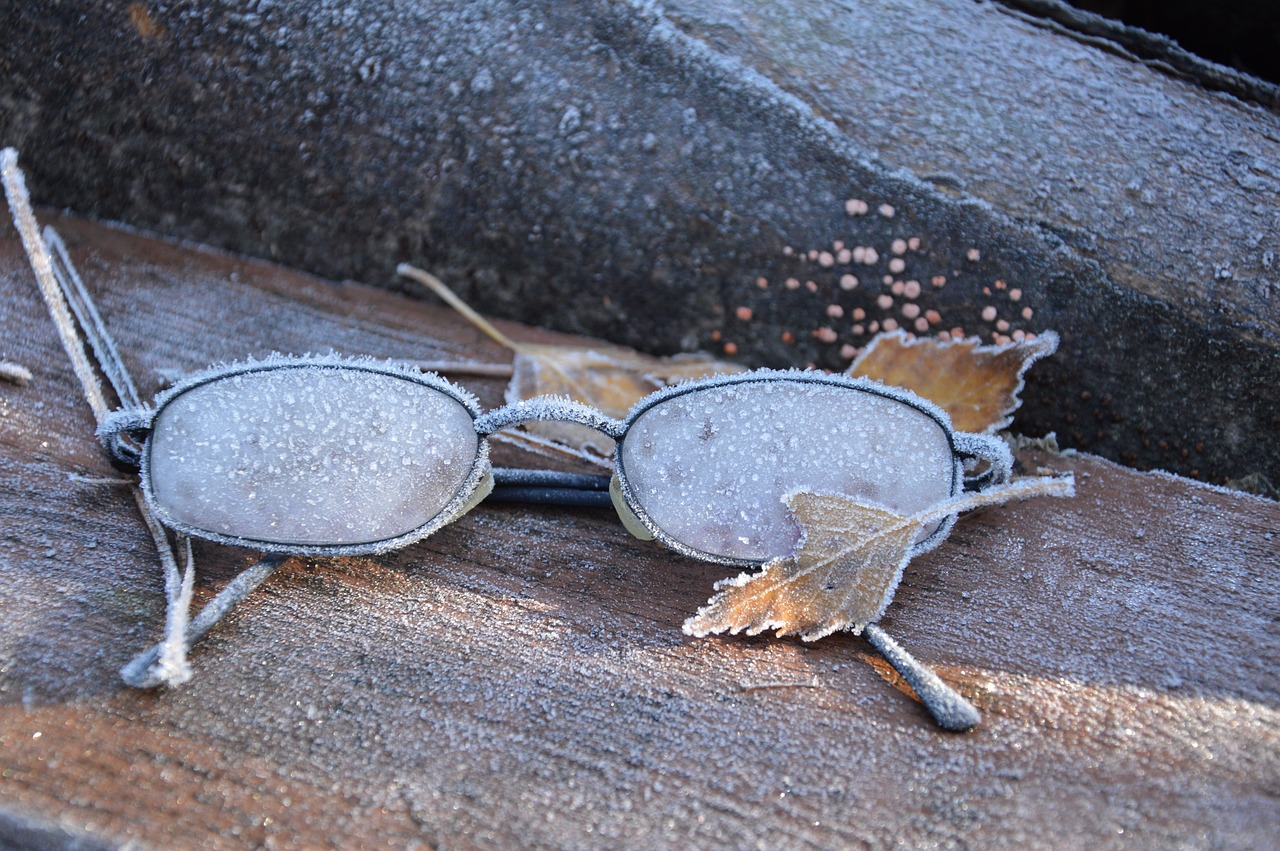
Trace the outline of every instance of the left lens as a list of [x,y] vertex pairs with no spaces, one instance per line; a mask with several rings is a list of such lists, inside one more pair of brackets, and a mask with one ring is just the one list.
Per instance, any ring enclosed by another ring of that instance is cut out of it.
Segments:
[[349,367],[295,365],[231,374],[196,385],[167,401],[157,414],[147,448],[150,495],[163,516],[198,532],[262,542],[315,546],[350,546],[390,540],[425,526],[460,493],[476,461],[479,444],[470,411],[456,398],[413,377]]
[[618,448],[618,466],[630,498],[658,531],[686,547],[711,556],[736,560],[761,561],[791,553],[801,532],[782,498],[795,490],[845,496],[910,514],[948,499],[959,486],[949,430],[925,410],[859,384],[817,380],[778,379],[728,383],[697,389],[659,401],[633,419]]

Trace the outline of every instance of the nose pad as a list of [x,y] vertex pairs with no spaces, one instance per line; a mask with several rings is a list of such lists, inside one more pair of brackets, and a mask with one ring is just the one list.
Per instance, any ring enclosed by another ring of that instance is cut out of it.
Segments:
[[641,540],[653,540],[655,536],[643,523],[631,509],[623,495],[619,478],[616,471],[611,479],[609,489],[611,501],[620,520],[629,533]]
[[445,523],[452,523],[459,519],[478,505],[493,491],[495,484],[492,469],[487,469],[482,480],[478,484],[475,490],[466,502],[453,513]]

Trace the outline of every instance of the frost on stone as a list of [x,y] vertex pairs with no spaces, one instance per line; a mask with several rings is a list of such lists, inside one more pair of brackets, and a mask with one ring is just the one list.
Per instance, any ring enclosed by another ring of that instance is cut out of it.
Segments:
[[395,374],[312,364],[235,373],[181,390],[161,405],[150,441],[148,470],[153,498],[161,510],[178,523],[226,536],[278,543],[313,545],[348,545],[374,542],[400,536],[423,526],[450,503],[467,481],[480,445],[469,409],[437,388]]
[[797,634],[809,642],[843,629],[857,633],[878,620],[892,600],[920,529],[946,516],[984,506],[1037,496],[1072,496],[1075,490],[1072,478],[1025,478],[978,493],[961,494],[919,511],[900,512],[837,495],[798,492],[787,494],[783,500],[803,531],[793,553],[769,561],[759,573],[747,573],[716,583],[717,594],[683,625],[685,633],[699,637],[722,632],[755,634],[772,629],[780,636]]
[[[852,387],[813,382],[777,380],[731,383],[674,395],[642,412],[629,427],[619,451],[619,462],[637,506],[666,534],[694,550],[724,557],[763,561],[792,553],[802,531],[782,497],[797,491],[838,494],[909,515],[949,499],[956,488],[956,464],[946,430],[932,416],[902,401]],[[920,531],[922,540],[936,525]]]

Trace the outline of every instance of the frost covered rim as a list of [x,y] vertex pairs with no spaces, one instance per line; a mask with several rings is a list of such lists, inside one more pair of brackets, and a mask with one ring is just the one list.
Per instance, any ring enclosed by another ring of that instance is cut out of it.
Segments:
[[[759,369],[748,372],[716,376],[684,382],[654,392],[635,405],[618,429],[619,446],[615,453],[615,477],[622,497],[633,514],[660,542],[683,555],[700,560],[746,567],[760,565],[760,561],[724,556],[696,549],[669,535],[644,510],[629,481],[622,458],[621,446],[630,428],[639,417],[656,406],[687,394],[734,385],[761,383],[787,383],[816,384],[867,393],[904,404],[926,415],[936,423],[945,435],[954,460],[951,487],[952,496],[958,495],[964,488],[964,468],[962,454],[975,456],[990,461],[993,467],[999,467],[998,450],[985,446],[985,439],[975,435],[958,435],[965,438],[979,438],[978,445],[969,440],[962,440],[963,448],[958,451],[957,435],[946,412],[935,404],[905,389],[889,386],[867,379],[800,369],[788,370]],[[953,515],[944,519],[930,536],[913,546],[912,556],[931,550],[945,540],[957,517]]]
[[822,384],[867,392],[908,405],[931,417],[941,426],[951,443],[954,432],[949,415],[941,408],[932,402],[904,388],[890,386],[866,378],[801,369],[784,370],[763,368],[746,372],[718,375],[681,382],[651,393],[633,407],[624,421],[624,431],[630,427],[638,417],[656,405],[687,393],[740,384],[764,382],[783,382]]
[[[274,355],[269,358],[210,368],[187,378],[156,396],[154,407],[125,409],[112,413],[98,430],[99,438],[113,458],[138,469],[141,488],[148,505],[162,523],[180,534],[225,544],[290,555],[351,556],[381,553],[405,547],[432,534],[464,514],[473,504],[478,490],[487,486],[490,473],[487,438],[478,434],[477,452],[467,478],[450,501],[438,514],[422,526],[396,537],[359,544],[321,545],[290,544],[225,535],[185,523],[169,515],[154,497],[150,473],[150,431],[155,421],[168,404],[191,390],[235,376],[270,371],[304,369],[356,371],[391,377],[426,386],[453,399],[475,420],[481,412],[478,400],[468,391],[434,373],[423,373],[407,365],[370,358],[352,358],[335,355],[315,356],[292,356]],[[121,440],[126,436],[142,444],[140,451]]]

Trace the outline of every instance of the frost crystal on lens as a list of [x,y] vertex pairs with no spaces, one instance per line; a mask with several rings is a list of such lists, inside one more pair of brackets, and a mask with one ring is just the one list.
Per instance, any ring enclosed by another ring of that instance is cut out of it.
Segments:
[[269,542],[315,545],[345,545],[375,542],[411,532],[431,520],[452,500],[467,479],[479,447],[471,416],[465,407],[445,393],[405,377],[357,369],[310,366],[244,372],[200,384],[174,398],[159,411],[150,443],[149,468],[153,498],[163,511],[182,523],[219,534]]
[[[658,403],[635,419],[621,444],[620,460],[637,503],[665,533],[696,550],[728,557],[758,560],[784,556],[793,550],[801,531],[782,499],[793,491],[847,496],[909,515],[950,498],[955,480],[955,462],[947,433],[932,417],[905,403],[857,389],[812,383],[777,381],[733,384],[686,393]],[[921,539],[937,526],[922,531]]]

